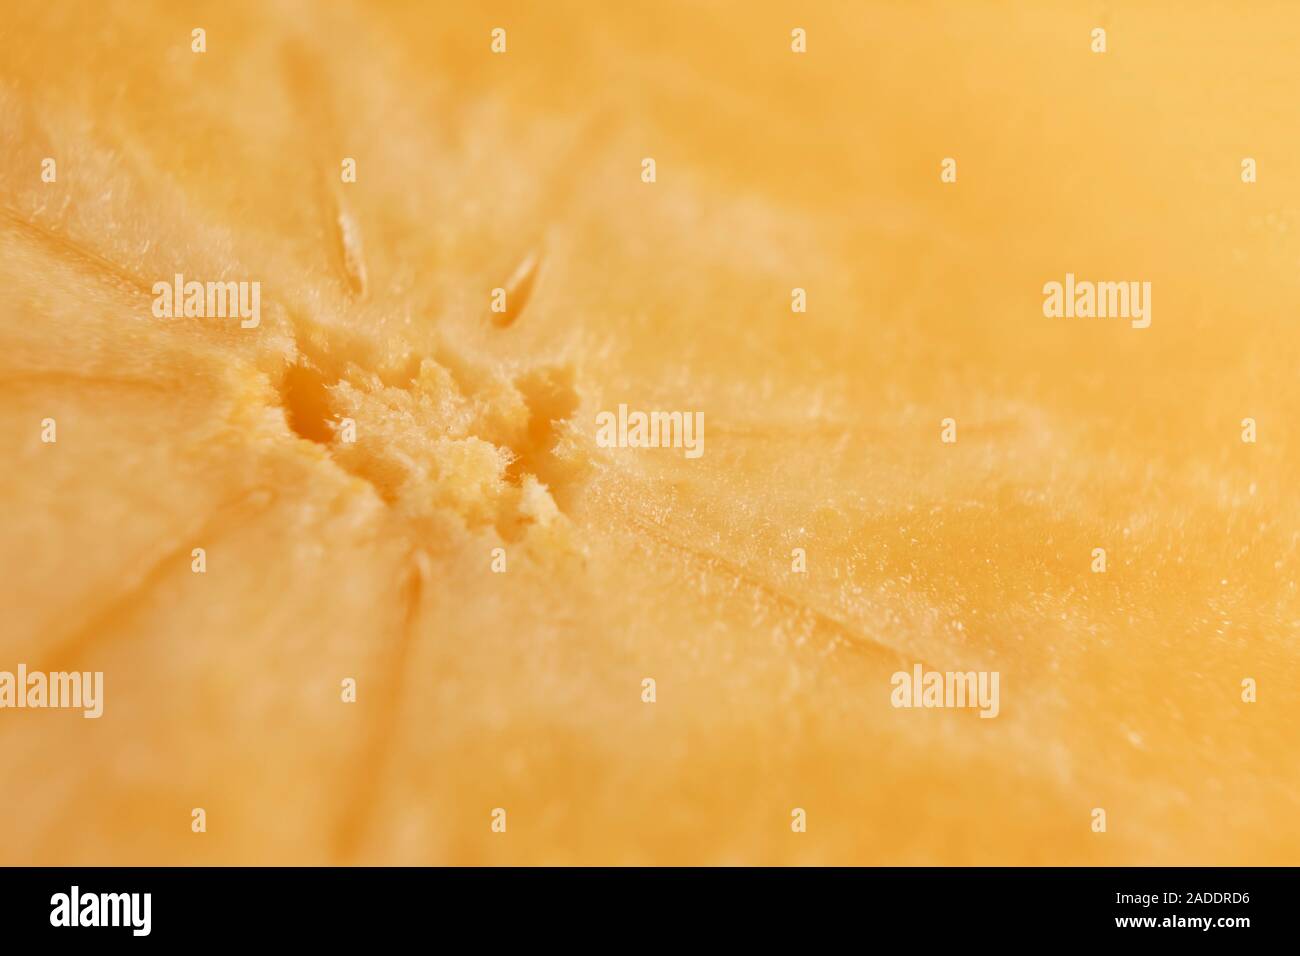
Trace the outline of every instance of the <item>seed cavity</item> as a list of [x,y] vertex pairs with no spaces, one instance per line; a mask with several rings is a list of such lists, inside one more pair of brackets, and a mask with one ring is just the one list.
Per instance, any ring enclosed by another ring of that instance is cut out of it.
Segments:
[[514,323],[528,303],[535,281],[540,261],[539,255],[534,251],[530,251],[520,263],[505,284],[506,298],[506,309],[502,312],[494,313],[492,317],[494,323],[501,328],[507,327]]
[[364,297],[367,289],[367,272],[364,260],[359,227],[355,219],[340,202],[336,218],[336,232],[341,265],[346,285],[352,297]]

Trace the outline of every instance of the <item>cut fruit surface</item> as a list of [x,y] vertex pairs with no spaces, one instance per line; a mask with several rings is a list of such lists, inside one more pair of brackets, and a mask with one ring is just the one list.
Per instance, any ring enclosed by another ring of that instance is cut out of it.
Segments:
[[[1294,124],[1279,121],[1300,80],[1292,34],[1263,17],[1204,11],[1194,32],[1158,8],[1114,13],[1105,57],[1088,51],[1089,22],[1063,5],[1017,11],[844,4],[796,13],[782,4],[451,4],[137,3],[105,6],[10,1],[0,28],[0,488],[6,604],[0,670],[103,671],[104,714],[0,708],[0,864],[1282,864],[1300,860],[1296,676],[1300,671],[1296,277],[1300,169]],[[1152,324],[1044,318],[1042,287],[1066,274],[1152,282]],[[1001,674],[1000,713],[892,707],[891,676],[920,663],[928,670]],[[703,450],[600,447],[595,418],[619,406],[704,413]],[[154,317],[152,288],[175,277],[261,284],[260,317]],[[1242,155],[1260,157],[1259,182],[1240,181]],[[807,29],[808,53],[790,52],[794,26]],[[940,160],[952,156],[959,181],[940,183]]]

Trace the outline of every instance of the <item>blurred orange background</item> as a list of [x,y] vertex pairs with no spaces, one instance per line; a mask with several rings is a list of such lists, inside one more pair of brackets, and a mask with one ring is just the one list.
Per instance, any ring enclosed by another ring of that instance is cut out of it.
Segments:
[[[698,3],[23,3],[0,17],[0,432],[6,600],[0,666],[105,671],[105,714],[0,710],[0,864],[1294,864],[1300,856],[1296,446],[1300,172],[1300,12],[1292,4]],[[174,275],[262,281],[263,325],[152,319],[147,288]],[[1001,672],[1001,714],[891,708],[889,676],[914,665]],[[705,413],[705,454],[596,447],[594,415],[619,404]],[[1043,317],[1043,285],[1070,272],[1084,279],[1151,282],[1152,323]],[[525,309],[507,329],[490,322],[488,297],[531,254],[541,263]],[[325,422],[356,417],[359,447],[343,448]],[[556,516],[529,494],[526,473],[545,485]],[[44,417],[59,421],[58,445],[39,442]],[[510,554],[507,574],[488,570],[493,547]],[[338,180],[342,158],[356,158],[357,183]],[[41,182],[42,158],[58,159],[58,182]],[[202,545],[210,569],[192,574],[189,553]],[[791,549],[806,549],[808,572],[791,573]],[[808,312],[790,312],[794,287],[807,289]],[[340,702],[342,679],[357,680],[357,703]],[[807,833],[791,832],[791,809],[807,810]],[[957,182],[939,181],[944,157],[957,160]]]

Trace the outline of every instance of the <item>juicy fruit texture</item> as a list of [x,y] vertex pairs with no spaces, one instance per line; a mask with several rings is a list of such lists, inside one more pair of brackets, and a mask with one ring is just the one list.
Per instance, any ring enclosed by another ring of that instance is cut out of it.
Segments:
[[[1297,517],[1297,132],[1284,117],[1297,83],[1295,11],[1113,11],[1106,55],[1089,52],[1090,19],[1073,10],[843,5],[796,13],[781,4],[507,5],[138,3],[106,6],[8,3],[0,33],[0,441],[6,602],[0,669],[103,670],[105,715],[0,710],[0,863],[235,863],[1294,863],[1297,859]],[[1040,290],[1065,274],[1153,282],[1153,325],[1043,318]],[[919,663],[936,670],[1001,672],[1001,714],[891,708],[890,675]],[[618,406],[704,411],[707,453],[596,447],[595,414]],[[263,321],[152,318],[150,288],[174,276],[262,282]],[[510,284],[508,322],[488,312],[491,289]],[[1259,183],[1239,181],[1244,155],[1259,159]],[[938,182],[942,157],[958,159],[958,183]],[[792,27],[808,30],[808,53],[789,52]],[[808,313],[790,313],[793,287],[808,290]],[[1259,421],[1259,442],[1240,442],[1242,418]],[[509,31],[505,55],[488,49],[495,26]],[[58,443],[40,443],[42,419],[57,420]],[[356,158],[357,183],[339,181],[342,158]],[[791,574],[791,549],[806,549],[808,572]],[[1108,550],[1108,573],[1090,573],[1095,547]],[[945,417],[958,421],[957,443],[938,441]],[[57,158],[57,182],[40,181],[42,158]],[[808,811],[807,833],[790,831],[792,808]],[[489,829],[495,807],[509,811],[506,834]],[[207,52],[190,52],[192,28],[206,29]]]

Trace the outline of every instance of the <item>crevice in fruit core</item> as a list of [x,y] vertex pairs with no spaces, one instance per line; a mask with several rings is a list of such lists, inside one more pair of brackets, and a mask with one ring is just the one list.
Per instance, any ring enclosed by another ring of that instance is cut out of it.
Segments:
[[306,439],[325,445],[330,444],[335,436],[331,423],[332,415],[325,376],[314,367],[304,364],[291,366],[283,380],[281,388],[287,420],[294,432]]
[[564,485],[560,471],[560,463],[552,453],[558,438],[557,425],[571,417],[578,408],[579,400],[574,384],[574,373],[571,367],[541,368],[526,374],[515,382],[523,395],[529,411],[526,439],[514,449],[515,457],[508,469],[507,478],[518,484],[525,474],[532,474],[549,487],[563,510],[563,504],[559,501]]
[[[488,386],[480,371],[454,353],[440,354],[437,359],[415,357],[380,374],[352,363],[341,369],[337,358],[317,350],[287,367],[279,384],[286,422],[296,435],[323,447],[339,467],[370,484],[387,504],[418,508],[446,506],[458,511],[469,524],[493,523],[506,539],[515,539],[526,525],[539,519],[538,490],[529,486],[528,475],[536,479],[561,515],[568,510],[574,490],[574,467],[554,453],[565,423],[580,407],[571,366],[539,366],[507,380],[525,414],[500,393],[500,380]],[[424,419],[430,398],[440,404],[427,379],[430,363],[447,373],[453,393],[469,407],[480,408],[476,424],[448,432],[446,420]],[[340,431],[343,420],[354,418],[358,436],[355,444],[345,443]],[[483,402],[505,401],[497,410],[482,410]],[[490,449],[501,457],[494,467]]]

